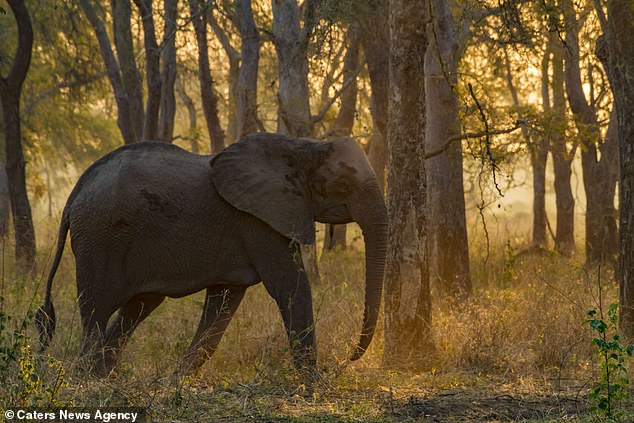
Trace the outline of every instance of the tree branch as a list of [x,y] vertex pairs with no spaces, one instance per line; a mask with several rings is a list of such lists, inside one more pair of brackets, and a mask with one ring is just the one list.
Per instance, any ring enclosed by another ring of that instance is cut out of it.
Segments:
[[99,80],[106,76],[106,72],[102,72],[100,73],[81,80],[67,81],[63,81],[53,86],[48,88],[41,92],[32,96],[29,100],[25,102],[24,110],[24,114],[28,115],[39,102],[54,95],[61,90],[65,88],[77,88]]
[[208,23],[216,35],[226,53],[230,60],[235,61],[240,60],[240,53],[232,46],[230,41],[226,33],[223,28],[221,28],[214,15],[211,9],[208,12]]
[[489,137],[494,135],[498,135],[511,133],[522,127],[526,122],[525,120],[517,120],[514,126],[510,128],[495,130],[487,130],[476,132],[470,133],[466,133],[456,136],[450,138],[440,147],[425,154],[424,159],[426,160],[441,154],[447,150],[454,141],[458,141],[475,138]]
[[334,96],[327,101],[322,107],[317,115],[312,118],[313,123],[317,123],[321,121],[325,116],[329,109],[334,103],[356,79],[364,67],[360,66],[351,77],[344,81],[341,88],[336,92]]

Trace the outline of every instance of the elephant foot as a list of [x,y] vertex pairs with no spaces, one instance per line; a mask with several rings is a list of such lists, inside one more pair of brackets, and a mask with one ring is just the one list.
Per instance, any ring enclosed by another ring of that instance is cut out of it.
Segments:
[[195,376],[208,358],[204,352],[197,351],[189,353],[185,356],[174,373],[179,376]]
[[112,351],[103,351],[82,355],[80,358],[76,368],[80,374],[87,375],[95,378],[102,379],[109,377],[115,374],[117,365],[117,359],[116,354]]

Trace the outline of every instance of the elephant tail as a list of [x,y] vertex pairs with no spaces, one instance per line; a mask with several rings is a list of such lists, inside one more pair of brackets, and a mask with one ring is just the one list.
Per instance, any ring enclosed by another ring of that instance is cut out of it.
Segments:
[[60,263],[64,250],[66,239],[70,226],[69,216],[67,210],[64,210],[60,226],[57,243],[57,247],[53,263],[47,280],[45,301],[43,306],[39,308],[35,316],[35,322],[38,329],[41,347],[42,352],[46,349],[52,338],[56,325],[55,316],[55,312],[51,296],[51,291],[54,277]]

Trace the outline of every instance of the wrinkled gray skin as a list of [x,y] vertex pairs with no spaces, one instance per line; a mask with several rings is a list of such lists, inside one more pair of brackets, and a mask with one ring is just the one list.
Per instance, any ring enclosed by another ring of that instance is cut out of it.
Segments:
[[271,134],[256,134],[237,142],[214,157],[194,155],[171,144],[145,142],[122,147],[97,161],[83,174],[70,196],[63,213],[55,259],[49,276],[45,303],[36,316],[44,348],[50,340],[55,324],[51,293],[52,280],[62,255],[66,235],[69,229],[76,262],[76,280],[83,331],[82,355],[97,375],[105,375],[115,367],[118,354],[137,325],[168,297],[178,298],[206,289],[207,296],[199,326],[183,363],[183,371],[191,372],[199,368],[215,350],[247,288],[261,281],[279,306],[288,335],[295,364],[300,369],[314,369],[316,357],[311,291],[299,254],[298,243],[314,243],[314,221],[337,224],[357,221],[363,229],[366,245],[366,290],[363,328],[353,359],[359,359],[372,340],[380,304],[387,239],[387,213],[375,176],[359,146],[349,139],[320,142]]

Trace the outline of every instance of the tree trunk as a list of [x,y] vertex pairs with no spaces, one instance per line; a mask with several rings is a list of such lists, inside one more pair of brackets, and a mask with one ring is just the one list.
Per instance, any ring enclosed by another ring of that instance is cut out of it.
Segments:
[[553,45],[553,74],[552,78],[553,94],[553,114],[554,120],[551,149],[555,179],[554,183],[556,196],[557,222],[555,242],[555,250],[569,257],[575,250],[574,233],[574,207],[575,203],[571,187],[571,165],[574,158],[574,147],[572,153],[568,151],[565,134],[565,124],[566,120],[565,111],[565,96],[563,64],[563,44],[555,33]]
[[161,90],[160,63],[160,51],[158,47],[155,34],[155,29],[152,14],[152,0],[134,0],[142,18],[146,64],[147,104],[146,103],[145,119],[143,125],[143,134],[142,139],[147,140],[158,140],[158,125]]
[[533,213],[532,244],[533,246],[545,248],[548,244],[547,239],[547,220],[545,194],[546,192],[546,171],[548,148],[545,140],[541,139],[531,144],[530,149],[530,157],[533,174]]
[[[529,144],[529,149],[531,164],[533,171],[533,218],[532,241],[533,246],[544,247],[548,246],[547,235],[547,227],[548,223],[547,219],[545,195],[546,191],[546,172],[547,160],[549,149],[549,137],[544,135],[539,137],[534,137]],[[550,81],[549,70],[551,51],[551,38],[549,38],[541,63],[541,90],[543,109],[544,115],[549,115],[552,113],[550,95]]]
[[124,89],[127,94],[130,107],[130,116],[135,136],[135,140],[140,140],[143,135],[144,114],[142,89],[140,76],[136,65],[130,24],[131,16],[130,0],[112,0],[113,27],[114,39],[121,75],[121,79]]
[[187,110],[188,114],[189,128],[187,136],[183,137],[191,142],[191,152],[197,154],[198,152],[198,139],[197,116],[196,108],[192,99],[185,90],[184,84],[179,78],[176,82],[176,90]]
[[92,0],[79,0],[79,3],[95,32],[110,82],[114,92],[117,105],[118,113],[117,122],[125,144],[133,143],[137,140],[133,123],[129,98],[122,82],[118,64],[115,57],[104,25],[98,16],[92,4]]
[[[529,132],[527,128],[523,126],[521,130],[524,140],[528,147],[529,155],[531,163],[533,180],[533,216],[532,239],[532,246],[542,248],[547,246],[547,217],[545,207],[545,186],[546,169],[548,150],[547,136],[532,136]],[[549,82],[550,44],[548,44],[545,52],[542,58],[541,66],[542,102],[545,114],[551,113],[549,89]],[[507,82],[510,90],[514,106],[519,109],[521,105],[518,93],[514,83],[511,68],[511,64],[505,49],[505,60]]]
[[615,264],[618,263],[619,246],[618,241],[619,237],[618,232],[617,218],[618,212],[615,206],[616,187],[619,176],[619,155],[618,132],[618,124],[616,111],[612,110],[606,133],[606,137],[599,147],[601,156],[601,159],[598,165],[598,172],[601,183],[604,189],[599,191],[600,217],[600,232],[598,236],[601,247],[603,251],[601,258]]
[[232,46],[228,36],[215,19],[211,11],[208,15],[209,23],[226,53],[229,63],[229,88],[227,110],[227,127],[226,138],[228,138],[230,144],[236,140],[237,132],[237,100],[240,66],[240,53]]
[[607,31],[608,61],[608,74],[614,95],[618,125],[618,136],[620,151],[619,213],[619,240],[620,328],[627,339],[634,339],[634,247],[634,178],[634,113],[634,4],[629,0],[608,0],[609,19]]
[[[429,228],[429,255],[431,279],[436,282],[443,292],[451,296],[462,297],[471,295],[471,284],[463,180],[462,146],[460,142],[453,142],[445,152],[425,161],[428,188],[429,220],[434,223]],[[449,7],[444,0],[431,0],[433,15],[428,34],[429,44],[425,57],[425,86],[426,112],[425,147],[428,152],[444,146],[451,137],[460,134],[460,125],[458,115],[458,104],[456,96],[458,49],[454,24]]]
[[388,90],[389,68],[389,32],[387,6],[387,2],[380,0],[374,6],[373,11],[362,24],[361,31],[361,40],[368,69],[371,89],[371,102],[370,107],[373,124],[373,131],[368,150],[368,158],[377,177],[381,189],[385,190],[385,167],[387,163],[388,150],[387,143]]
[[272,0],[273,16],[273,29],[278,60],[279,82],[278,100],[279,104],[278,117],[278,132],[300,137],[309,137],[313,131],[313,126],[309,104],[308,75],[307,46],[307,34],[302,32],[300,25],[300,9],[296,0]]
[[616,154],[611,157],[602,154],[600,161],[597,152],[597,145],[601,146],[601,137],[598,119],[594,105],[588,103],[584,93],[580,73],[579,43],[578,38],[579,28],[574,7],[571,0],[564,0],[562,4],[564,15],[566,31],[565,42],[565,85],[569,104],[573,114],[575,123],[583,144],[581,152],[583,179],[586,196],[585,240],[587,262],[604,262],[617,253],[608,249],[615,246],[610,242],[616,237],[616,222],[609,218],[615,216],[608,211],[614,208],[614,190],[610,199],[609,195],[612,182],[610,175],[608,161],[614,162]]
[[[359,59],[360,41],[358,28],[353,24],[351,24],[348,31],[348,44],[346,53],[344,57],[344,62],[342,74],[344,83],[354,78],[354,82],[348,84],[344,89],[341,96],[341,105],[331,131],[332,137],[343,137],[350,136],[354,123],[358,90],[358,86],[356,78],[359,66]],[[346,249],[347,225],[334,225],[326,224],[324,240],[323,251],[329,251],[337,248],[342,249]]]
[[257,78],[258,74],[260,41],[259,34],[253,16],[251,4],[251,0],[239,0],[238,10],[240,25],[240,32],[242,41],[241,54],[241,65],[238,79],[236,117],[236,138],[240,138],[248,134],[253,133],[258,131],[257,115]]
[[221,127],[218,112],[218,99],[214,89],[214,84],[210,69],[208,49],[207,32],[207,13],[201,0],[190,0],[190,10],[195,31],[198,48],[198,68],[202,105],[204,114],[207,124],[210,139],[212,155],[220,152],[224,147],[224,132]]
[[18,44],[13,64],[6,78],[0,76],[0,98],[2,105],[3,118],[5,135],[5,147],[6,167],[15,235],[16,253],[16,261],[17,267],[22,274],[28,274],[34,271],[35,259],[35,236],[30,206],[26,186],[25,163],[22,147],[20,116],[20,101],[22,86],[30,65],[32,52],[33,38],[33,31],[30,17],[24,2],[20,0],[9,0],[9,5],[17,22],[18,32]]
[[175,42],[177,27],[177,10],[178,0],[164,0],[164,7],[165,11],[162,59],[162,64],[160,76],[161,83],[160,100],[160,109],[158,135],[159,139],[166,142],[171,142],[173,138],[176,103],[174,91],[176,76],[176,49]]
[[427,46],[427,38],[424,30],[426,5],[424,0],[389,0],[390,56],[388,127],[389,151],[388,196],[390,229],[385,286],[386,297],[385,312],[385,343],[383,359],[385,365],[392,367],[424,367],[429,364],[429,359],[433,352],[433,343],[431,337],[431,303],[426,245],[427,241],[427,186],[424,157],[425,151],[425,117],[424,56]]
[[239,81],[240,63],[239,55],[234,58],[230,58],[229,81],[229,91],[227,111],[227,134],[228,142],[233,144],[237,139],[237,97]]
[[1,238],[8,234],[9,226],[9,221],[11,210],[11,206],[8,179],[6,171],[6,166],[4,162],[0,162],[0,242],[2,242]]

